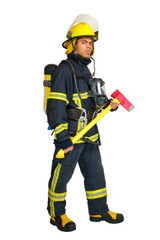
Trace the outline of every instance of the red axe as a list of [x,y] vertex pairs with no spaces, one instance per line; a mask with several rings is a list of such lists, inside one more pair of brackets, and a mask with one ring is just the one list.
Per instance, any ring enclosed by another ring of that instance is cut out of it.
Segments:
[[134,107],[135,106],[131,104],[128,100],[122,93],[117,90],[113,93],[112,93],[111,97],[114,97],[112,98],[119,100],[116,102],[120,102],[118,103],[121,104],[127,111],[131,111]]

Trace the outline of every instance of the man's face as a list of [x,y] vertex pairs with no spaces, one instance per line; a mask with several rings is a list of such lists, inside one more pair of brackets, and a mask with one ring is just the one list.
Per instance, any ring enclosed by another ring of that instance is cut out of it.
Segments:
[[79,39],[78,40],[75,46],[75,47],[78,53],[82,58],[86,58],[86,59],[90,58],[90,56],[92,52],[94,43],[92,39],[93,38],[87,37],[83,37]]

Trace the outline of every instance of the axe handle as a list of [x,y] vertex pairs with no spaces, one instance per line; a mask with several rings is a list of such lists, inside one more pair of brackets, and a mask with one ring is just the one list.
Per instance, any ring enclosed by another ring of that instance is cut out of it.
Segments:
[[[108,106],[99,114],[85,127],[74,137],[71,139],[73,140],[71,140],[74,145],[86,132],[87,132],[103,117],[112,109],[110,104],[109,106]],[[61,151],[60,149],[56,156],[56,158],[62,158],[66,157],[64,155],[64,150],[61,149]],[[121,103],[116,99],[114,99],[113,102],[117,102],[119,104]]]

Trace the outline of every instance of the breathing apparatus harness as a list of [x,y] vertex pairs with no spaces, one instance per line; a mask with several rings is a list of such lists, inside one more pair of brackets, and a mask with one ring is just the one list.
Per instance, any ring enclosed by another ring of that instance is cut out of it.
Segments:
[[80,129],[84,128],[88,123],[89,122],[97,115],[95,107],[94,109],[89,109],[84,103],[82,99],[78,88],[76,75],[75,70],[73,66],[69,61],[65,60],[60,63],[68,64],[69,65],[71,69],[73,74],[73,78],[77,93],[80,100],[82,104],[82,108],[78,107],[72,107],[67,109],[67,115],[70,119],[79,121],[80,125]]
[[[90,109],[85,105],[83,100],[82,99],[78,88],[76,75],[75,70],[71,62],[65,60],[60,63],[68,64],[72,70],[74,82],[78,96],[82,104],[82,108],[78,107],[72,107],[67,109],[67,117],[73,120],[78,120],[80,124],[80,129],[84,128],[86,125],[96,117],[98,112],[97,109],[97,108]],[[87,81],[90,87],[90,89],[88,93],[93,99],[98,107],[101,108],[107,106],[105,105],[109,105],[109,101],[105,93],[104,84],[105,84],[103,80],[99,78],[93,78],[93,73],[92,76],[89,78],[87,78],[83,71],[81,69],[78,64],[77,65]],[[95,72],[95,64],[94,66],[94,74]]]

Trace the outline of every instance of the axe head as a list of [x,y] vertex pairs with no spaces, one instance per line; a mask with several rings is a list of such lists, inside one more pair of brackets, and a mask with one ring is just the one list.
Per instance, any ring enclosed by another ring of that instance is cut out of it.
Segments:
[[130,103],[126,97],[120,92],[118,91],[120,90],[116,90],[113,94],[112,92],[111,98],[112,97],[118,100],[123,107],[128,111],[131,111],[134,107],[134,105]]

